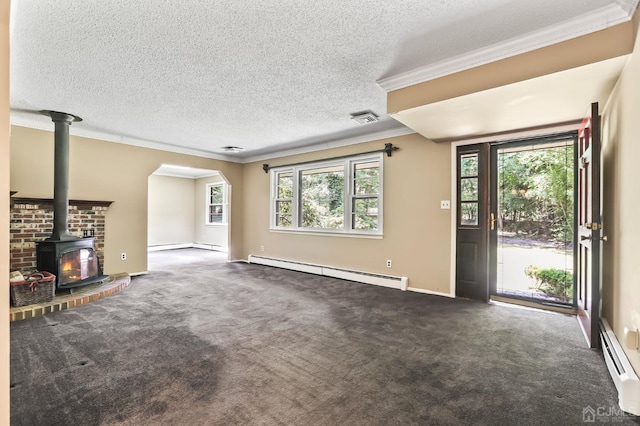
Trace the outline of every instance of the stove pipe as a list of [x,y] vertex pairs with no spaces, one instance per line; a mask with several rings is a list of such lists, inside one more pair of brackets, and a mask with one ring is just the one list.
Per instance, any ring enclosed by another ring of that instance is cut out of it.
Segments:
[[77,121],[83,121],[80,117],[65,113],[53,111],[41,111],[41,113],[50,117],[55,124],[55,131],[54,135],[55,141],[54,166],[54,207],[53,214],[54,222],[52,235],[44,241],[63,241],[76,240],[80,238],[69,233],[68,226],[69,190],[69,127],[72,122]]

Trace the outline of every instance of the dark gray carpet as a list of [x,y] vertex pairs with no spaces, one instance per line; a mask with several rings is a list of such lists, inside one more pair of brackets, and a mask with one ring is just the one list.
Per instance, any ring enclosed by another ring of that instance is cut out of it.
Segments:
[[[87,425],[110,424],[143,425],[221,425],[244,424],[275,425],[563,425],[582,424],[584,407],[617,409],[617,395],[600,353],[587,349],[575,318],[563,315],[417,294],[254,265],[223,262],[217,253],[192,249],[150,254],[151,274],[135,278],[125,292],[81,307],[11,324],[11,424],[16,425]],[[634,423],[630,418],[615,418],[625,423]]]

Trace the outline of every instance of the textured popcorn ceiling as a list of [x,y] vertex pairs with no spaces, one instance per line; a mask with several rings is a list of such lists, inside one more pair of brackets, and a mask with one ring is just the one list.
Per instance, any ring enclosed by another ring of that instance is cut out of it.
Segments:
[[[398,0],[370,0],[366,2],[347,0],[271,0],[251,1],[225,0],[20,0],[12,2],[11,35],[11,105],[14,117],[47,123],[47,119],[32,112],[44,109],[62,111],[81,116],[85,120],[72,126],[87,132],[107,133],[126,140],[147,141],[171,148],[190,148],[200,152],[248,158],[280,151],[403,127],[386,114],[386,94],[376,81],[530,33],[616,3],[628,6],[634,0]],[[349,119],[351,113],[370,110],[382,117],[379,123],[362,126]],[[243,153],[227,154],[220,148],[231,145],[246,148]]]

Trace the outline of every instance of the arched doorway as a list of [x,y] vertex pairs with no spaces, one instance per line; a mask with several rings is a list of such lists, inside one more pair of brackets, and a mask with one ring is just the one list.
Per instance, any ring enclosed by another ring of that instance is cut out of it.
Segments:
[[148,228],[147,239],[148,251],[155,251],[185,248],[196,248],[224,252],[228,261],[231,202],[231,186],[223,174],[216,170],[202,169],[172,165],[162,165],[148,177]]

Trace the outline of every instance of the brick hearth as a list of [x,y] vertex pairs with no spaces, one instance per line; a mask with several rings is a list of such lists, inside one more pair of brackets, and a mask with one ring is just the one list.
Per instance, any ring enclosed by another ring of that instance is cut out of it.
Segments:
[[10,308],[10,321],[15,321],[27,319],[58,311],[70,309],[90,303],[115,294],[125,289],[130,283],[132,278],[127,274],[123,273],[110,276],[106,282],[96,285],[90,285],[67,295],[56,295],[53,301],[39,304]]

